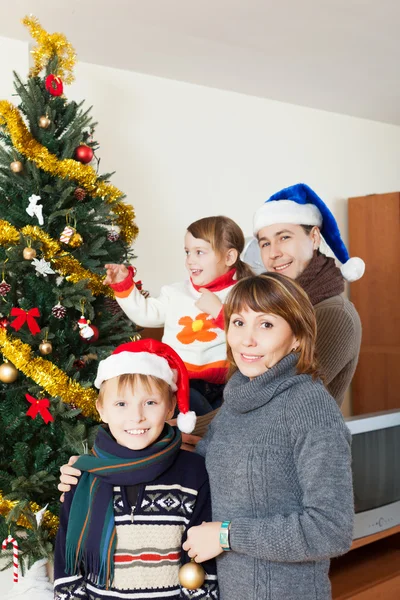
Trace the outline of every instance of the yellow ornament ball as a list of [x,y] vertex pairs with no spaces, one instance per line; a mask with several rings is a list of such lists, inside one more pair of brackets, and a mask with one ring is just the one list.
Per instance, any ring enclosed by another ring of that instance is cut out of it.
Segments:
[[205,572],[202,566],[196,562],[192,559],[190,563],[188,563],[181,567],[178,574],[180,583],[183,587],[190,590],[194,590],[199,588],[203,585],[205,578]]
[[51,342],[47,341],[43,341],[39,346],[39,350],[42,355],[47,355],[51,353],[53,349],[52,346]]
[[74,233],[71,238],[69,242],[69,246],[75,248],[79,247],[83,243],[83,239],[81,235],[78,233]]
[[48,117],[44,115],[39,118],[39,127],[45,129],[46,129],[50,126],[51,122],[49,118]]
[[18,376],[18,371],[14,365],[10,362],[9,361],[5,361],[4,363],[0,365],[0,381],[7,384],[15,382]]
[[10,165],[10,169],[15,173],[19,173],[23,171],[23,164],[19,161],[13,161]]
[[25,247],[23,251],[23,258],[26,260],[32,260],[36,257],[36,253],[37,254],[35,249],[31,247]]

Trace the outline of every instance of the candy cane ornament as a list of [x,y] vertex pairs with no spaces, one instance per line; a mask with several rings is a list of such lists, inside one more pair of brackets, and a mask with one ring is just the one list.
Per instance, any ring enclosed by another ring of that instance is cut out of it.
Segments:
[[2,545],[2,549],[5,550],[8,544],[11,543],[13,547],[13,580],[14,582],[18,582],[18,570],[19,562],[18,555],[19,551],[18,546],[18,542],[10,535],[3,541]]

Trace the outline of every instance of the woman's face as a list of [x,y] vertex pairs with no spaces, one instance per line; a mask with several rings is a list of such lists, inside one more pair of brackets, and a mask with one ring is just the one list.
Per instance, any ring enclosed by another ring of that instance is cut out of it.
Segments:
[[293,333],[288,323],[282,317],[272,314],[256,312],[249,309],[231,315],[227,336],[227,340],[232,352],[235,363],[242,374],[252,379],[264,373],[276,364],[293,350],[298,348],[299,342]]

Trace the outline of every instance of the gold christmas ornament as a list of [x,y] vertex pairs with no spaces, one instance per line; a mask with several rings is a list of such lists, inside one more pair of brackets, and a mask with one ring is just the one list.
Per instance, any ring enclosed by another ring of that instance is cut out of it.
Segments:
[[10,165],[10,167],[11,171],[15,173],[19,173],[23,171],[23,164],[19,161],[13,161]]
[[203,584],[205,579],[205,572],[203,567],[192,559],[190,562],[181,567],[178,574],[180,583],[183,587],[187,589],[192,590],[200,588]]
[[81,235],[79,233],[75,232],[72,236],[69,243],[69,246],[75,248],[79,247],[83,243],[83,239]]
[[7,384],[15,382],[18,376],[18,371],[14,365],[10,362],[6,360],[1,366],[0,364],[0,381]]
[[51,122],[49,118],[45,115],[39,118],[39,127],[45,129],[46,129],[50,126]]
[[23,251],[23,258],[26,260],[33,260],[36,256],[37,253],[35,249],[31,247],[25,247]]
[[39,346],[39,350],[42,355],[47,355],[51,353],[53,349],[52,344],[51,342],[47,340],[43,340],[41,344]]

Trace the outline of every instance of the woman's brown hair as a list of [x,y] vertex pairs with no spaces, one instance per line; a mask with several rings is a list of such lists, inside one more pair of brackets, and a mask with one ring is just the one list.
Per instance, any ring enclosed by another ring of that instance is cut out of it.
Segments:
[[[299,341],[297,370],[298,374],[310,374],[315,378],[319,376],[315,351],[317,327],[314,309],[306,293],[296,282],[283,275],[275,273],[268,273],[243,279],[235,285],[229,294],[224,304],[225,328],[227,335],[232,314],[237,314],[244,310],[249,309],[259,313],[272,314],[282,317],[289,325],[294,335]],[[229,377],[237,370],[229,344],[226,352],[230,363]]]
[[209,243],[214,251],[218,254],[222,254],[231,249],[238,251],[238,258],[231,268],[236,268],[236,275],[238,280],[253,275],[253,272],[250,267],[239,258],[243,251],[245,243],[244,235],[240,227],[231,219],[225,216],[215,216],[204,218],[194,222],[186,229],[194,238],[204,240]]

